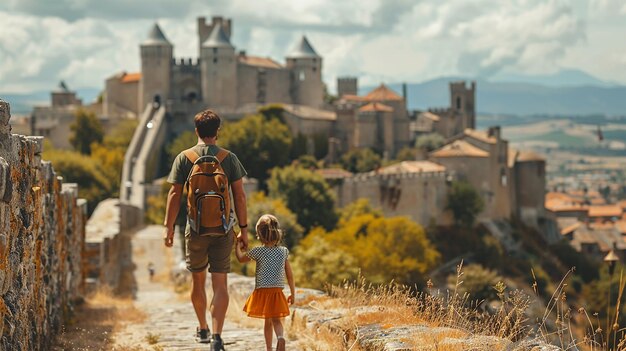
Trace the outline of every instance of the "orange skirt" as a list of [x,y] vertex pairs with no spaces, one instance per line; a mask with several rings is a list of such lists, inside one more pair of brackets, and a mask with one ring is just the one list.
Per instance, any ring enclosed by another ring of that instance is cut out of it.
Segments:
[[254,290],[247,300],[242,311],[245,311],[249,317],[262,318],[277,318],[289,316],[290,312],[287,300],[281,288],[259,288]]

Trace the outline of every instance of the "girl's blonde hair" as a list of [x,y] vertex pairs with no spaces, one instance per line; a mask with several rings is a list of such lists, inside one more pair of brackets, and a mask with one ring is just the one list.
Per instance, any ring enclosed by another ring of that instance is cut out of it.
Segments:
[[267,244],[278,244],[281,240],[283,235],[276,217],[270,214],[263,214],[259,219],[256,224],[256,232],[257,236],[262,243]]

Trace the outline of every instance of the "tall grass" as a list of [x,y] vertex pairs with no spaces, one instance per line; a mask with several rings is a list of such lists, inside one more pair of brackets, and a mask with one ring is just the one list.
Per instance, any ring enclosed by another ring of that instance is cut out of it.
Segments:
[[[583,308],[576,309],[568,304],[566,293],[567,282],[572,273],[571,269],[561,280],[547,303],[543,315],[536,321],[529,321],[528,311],[533,298],[521,290],[509,291],[502,281],[494,286],[499,299],[488,307],[481,301],[472,301],[469,295],[456,293],[463,282],[463,264],[458,264],[456,284],[453,289],[443,292],[434,290],[430,281],[425,292],[392,282],[386,285],[374,285],[361,278],[356,281],[328,287],[328,296],[313,298],[300,302],[310,309],[338,314],[335,319],[312,326],[305,318],[294,315],[288,332],[298,338],[301,347],[308,350],[329,350],[334,349],[359,350],[363,340],[362,329],[368,325],[377,325],[383,330],[405,326],[422,325],[438,332],[427,334],[418,331],[400,340],[409,347],[423,349],[425,344],[432,345],[437,350],[457,350],[468,349],[463,340],[471,343],[472,338],[480,336],[495,337],[503,343],[484,347],[491,350],[510,348],[512,342],[516,342],[514,350],[527,350],[540,343],[551,344],[563,350],[626,351],[626,328],[620,328],[618,323],[621,297],[626,283],[621,274],[616,306],[603,330],[597,314],[590,314]],[[444,338],[460,339],[460,344],[440,344]],[[584,322],[582,336],[576,330]],[[537,292],[537,282],[532,286]]]

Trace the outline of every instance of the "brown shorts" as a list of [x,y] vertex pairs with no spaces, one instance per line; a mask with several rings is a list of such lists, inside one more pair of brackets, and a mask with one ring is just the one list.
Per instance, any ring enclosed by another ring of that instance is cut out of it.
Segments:
[[221,236],[199,236],[187,229],[185,234],[186,250],[186,263],[187,269],[191,272],[200,272],[204,270],[208,267],[208,271],[212,273],[230,273],[230,258],[234,242],[234,233],[231,229],[228,234]]

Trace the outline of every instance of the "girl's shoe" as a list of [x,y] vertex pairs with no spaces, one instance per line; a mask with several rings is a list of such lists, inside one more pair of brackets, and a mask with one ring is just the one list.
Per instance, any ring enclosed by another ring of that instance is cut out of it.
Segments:
[[286,343],[284,337],[278,337],[277,340],[277,344],[276,351],[285,351]]

